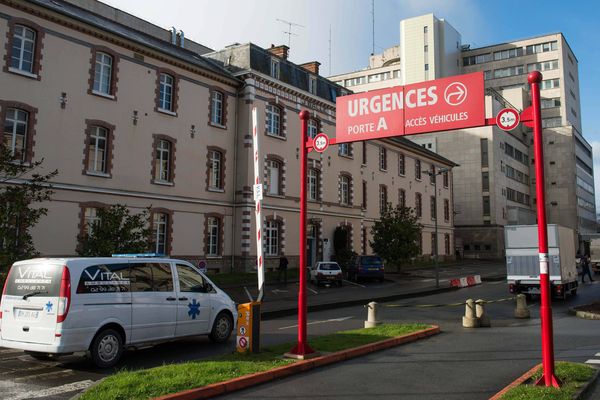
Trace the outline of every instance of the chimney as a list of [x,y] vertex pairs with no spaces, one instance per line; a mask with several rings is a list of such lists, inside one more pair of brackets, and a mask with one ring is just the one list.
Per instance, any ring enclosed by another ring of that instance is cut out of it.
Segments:
[[316,61],[311,61],[313,62],[309,62],[302,64],[300,64],[300,68],[301,67],[316,75],[319,75],[319,67],[321,64],[320,62]]
[[276,46],[273,44],[271,44],[271,48],[267,50],[272,54],[281,58],[287,60],[289,51],[289,47],[285,45]]

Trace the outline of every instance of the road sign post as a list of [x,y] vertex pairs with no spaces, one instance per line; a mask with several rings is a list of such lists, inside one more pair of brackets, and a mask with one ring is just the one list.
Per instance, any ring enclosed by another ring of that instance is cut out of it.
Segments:
[[541,385],[559,387],[560,384],[554,373],[554,360],[552,314],[550,294],[549,275],[548,269],[549,265],[546,215],[545,206],[544,175],[543,145],[541,116],[540,93],[539,85],[542,79],[542,74],[538,71],[533,71],[528,76],[528,81],[531,87],[532,109],[534,137],[534,154],[535,164],[538,231],[541,299],[540,311],[541,325],[543,374],[536,384]]

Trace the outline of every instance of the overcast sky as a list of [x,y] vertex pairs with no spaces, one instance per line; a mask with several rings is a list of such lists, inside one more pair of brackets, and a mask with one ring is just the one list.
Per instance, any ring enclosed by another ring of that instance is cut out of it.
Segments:
[[[106,3],[168,29],[173,26],[185,32],[185,36],[214,49],[220,49],[229,44],[252,42],[263,47],[288,43],[288,25],[276,20],[280,19],[303,26],[292,26],[290,60],[299,63],[314,61],[321,62],[321,76],[362,69],[368,65],[368,58],[372,50],[372,0],[119,0],[102,0]],[[600,92],[600,47],[598,21],[600,14],[600,1],[523,0],[504,0],[500,2],[469,0],[375,0],[375,53],[399,43],[399,20],[432,12],[439,18],[444,18],[461,33],[463,43],[477,47],[555,32],[563,32],[579,63],[583,134],[594,148],[596,187],[600,192]],[[331,30],[331,64],[329,61]]]

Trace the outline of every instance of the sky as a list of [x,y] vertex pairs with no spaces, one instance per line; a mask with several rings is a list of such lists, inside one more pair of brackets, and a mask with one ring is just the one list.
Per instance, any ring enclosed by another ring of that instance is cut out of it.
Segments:
[[[320,61],[320,74],[326,76],[363,69],[367,66],[369,57],[373,50],[373,25],[372,0],[168,0],[102,0],[102,1],[167,29],[174,27],[185,32],[186,37],[216,50],[230,44],[252,42],[263,47],[290,43],[290,60],[297,63]],[[463,44],[471,44],[472,48],[562,31],[579,62],[582,128],[584,136],[593,147],[596,190],[600,191],[600,109],[600,39],[600,1],[590,0],[563,1],[557,0],[501,1],[473,0],[374,0],[375,54],[399,43],[399,20],[433,12],[437,17],[445,19],[461,33]],[[283,32],[289,32],[289,25],[277,19],[297,24],[291,27],[292,37]],[[600,196],[596,196],[597,208],[600,211]]]

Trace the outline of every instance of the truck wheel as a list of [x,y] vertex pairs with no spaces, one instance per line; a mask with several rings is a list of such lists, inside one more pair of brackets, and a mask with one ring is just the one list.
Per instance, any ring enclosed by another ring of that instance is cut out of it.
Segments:
[[222,343],[226,342],[229,338],[233,329],[233,322],[231,317],[225,312],[220,312],[215,319],[211,332],[209,336],[210,340],[216,343]]
[[111,328],[103,330],[97,334],[92,343],[90,350],[91,356],[94,364],[100,368],[109,368],[117,364],[121,357],[123,352],[123,339],[120,333]]

